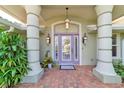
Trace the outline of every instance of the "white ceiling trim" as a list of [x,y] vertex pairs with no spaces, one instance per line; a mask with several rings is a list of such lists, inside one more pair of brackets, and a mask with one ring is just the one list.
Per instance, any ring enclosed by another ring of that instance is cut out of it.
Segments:
[[[112,24],[112,30],[124,30],[124,24]],[[90,30],[87,32],[97,31],[97,26],[95,25],[87,25],[87,29]]]
[[26,30],[26,26],[23,26],[17,23],[13,23],[9,21],[6,19],[0,18],[0,23],[7,25],[7,26],[11,26],[20,30]]

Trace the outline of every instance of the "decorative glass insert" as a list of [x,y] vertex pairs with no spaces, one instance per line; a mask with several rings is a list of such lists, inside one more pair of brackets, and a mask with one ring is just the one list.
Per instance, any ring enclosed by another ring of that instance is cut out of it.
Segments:
[[62,36],[62,60],[65,61],[71,60],[71,36]]

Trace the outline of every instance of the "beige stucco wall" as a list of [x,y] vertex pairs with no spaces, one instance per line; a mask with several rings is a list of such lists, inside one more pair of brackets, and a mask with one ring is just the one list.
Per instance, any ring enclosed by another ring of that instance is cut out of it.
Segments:
[[96,44],[96,34],[88,34],[88,40],[86,46],[83,46],[82,50],[83,50],[82,56],[83,60],[82,64],[85,65],[96,65],[96,47],[97,49]]
[[[46,38],[48,34],[49,33],[51,32],[50,28],[46,28],[44,31],[43,29],[43,33],[40,33],[40,52],[41,50],[40,54],[41,58],[41,63],[43,59],[44,59],[45,55],[48,50],[50,51],[50,56],[52,56],[51,53],[51,44],[49,45],[47,45],[46,40]],[[51,35],[52,34],[50,34],[50,35]]]
[[[96,34],[91,33],[87,33],[88,31],[88,29],[87,29],[85,24],[82,23],[81,25],[82,31],[81,29],[82,33],[82,36],[86,31],[88,38],[86,46],[84,46],[81,42],[82,49],[82,53],[81,58],[82,56],[82,60],[81,64],[84,65],[95,65],[96,63]],[[46,43],[46,38],[48,33],[50,33],[51,36],[52,34],[51,35],[52,31],[51,26],[47,27],[44,31],[43,30],[44,34],[41,34],[40,37],[40,45],[41,55],[40,53],[41,57],[41,59],[42,61],[45,56],[47,50],[50,50],[50,53],[52,57],[52,48],[50,47],[52,47],[50,43],[49,47]]]
[[87,30],[86,25],[82,24],[82,33],[85,33],[86,32],[88,37],[88,39],[85,47],[82,43],[82,65],[96,65],[96,48],[97,50],[96,41],[96,33],[87,33],[88,32],[88,28]]

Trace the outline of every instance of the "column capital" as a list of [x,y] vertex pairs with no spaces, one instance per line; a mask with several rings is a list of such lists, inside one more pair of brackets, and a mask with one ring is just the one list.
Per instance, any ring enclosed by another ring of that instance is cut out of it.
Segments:
[[29,13],[33,13],[37,15],[40,15],[41,10],[41,6],[39,5],[25,5],[24,7],[26,11],[27,15]]
[[96,11],[97,16],[98,16],[103,13],[106,12],[112,12],[114,6],[112,5],[96,5],[95,9]]

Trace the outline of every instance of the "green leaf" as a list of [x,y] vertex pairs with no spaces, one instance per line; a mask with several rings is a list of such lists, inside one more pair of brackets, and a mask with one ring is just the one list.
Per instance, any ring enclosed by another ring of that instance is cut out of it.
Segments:
[[14,67],[12,70],[12,77],[14,77],[16,73],[16,69]]
[[17,49],[15,45],[12,46],[13,51],[16,51]]
[[7,62],[6,60],[4,63],[3,61],[2,67],[4,68],[6,66]]
[[14,85],[16,85],[18,83],[18,79],[17,77],[14,81]]
[[9,78],[8,80],[8,86],[12,85],[11,84],[11,82]]
[[11,59],[8,63],[9,65],[10,68],[12,64],[12,63]]
[[5,72],[5,67],[1,67],[0,69],[4,74]]
[[7,75],[11,70],[7,70],[4,74],[3,77]]
[[7,87],[5,85],[5,81],[2,81],[4,82],[0,83],[0,87],[2,88]]
[[5,51],[0,51],[0,56],[3,56],[5,53]]

